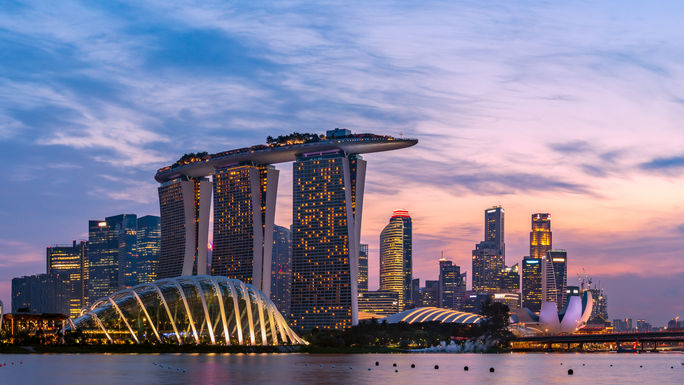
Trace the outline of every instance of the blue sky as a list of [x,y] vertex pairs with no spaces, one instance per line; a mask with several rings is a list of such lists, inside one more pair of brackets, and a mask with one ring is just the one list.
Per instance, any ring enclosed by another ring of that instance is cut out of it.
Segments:
[[[554,246],[569,250],[571,283],[582,267],[602,282],[609,295],[610,316],[646,318],[659,325],[684,312],[684,206],[684,44],[681,38],[682,2],[579,1],[564,5],[553,2],[372,2],[200,2],[150,1],[142,2],[4,1],[0,5],[0,152],[5,171],[0,210],[0,298],[9,306],[10,277],[45,271],[45,246],[87,237],[87,221],[121,213],[158,214],[154,171],[190,151],[216,152],[263,142],[267,135],[345,127],[357,131],[418,137],[420,145],[403,151],[370,155],[362,239],[371,245],[371,275],[377,265],[377,238],[393,209],[407,208],[414,217],[416,276],[435,280],[440,251],[470,272],[470,250],[482,237],[482,210],[493,204],[503,204],[507,215],[507,262],[512,265],[528,253],[529,214],[540,211],[553,214]],[[291,172],[289,166],[282,166],[277,224],[290,224]]]

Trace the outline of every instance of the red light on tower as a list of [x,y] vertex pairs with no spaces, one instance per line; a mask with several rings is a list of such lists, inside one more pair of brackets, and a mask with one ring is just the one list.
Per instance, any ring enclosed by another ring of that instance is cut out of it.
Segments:
[[410,218],[409,212],[406,210],[394,210],[393,213],[392,218],[397,217]]

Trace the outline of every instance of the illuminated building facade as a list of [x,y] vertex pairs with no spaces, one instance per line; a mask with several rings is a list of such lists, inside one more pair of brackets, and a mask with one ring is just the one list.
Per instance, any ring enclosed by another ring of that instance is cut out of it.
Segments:
[[493,294],[492,301],[502,303],[508,306],[510,311],[514,311],[520,308],[520,292],[516,293],[497,293]]
[[407,210],[395,210],[389,222],[382,231],[380,237],[380,289],[386,291],[395,291],[398,295],[399,307],[399,311],[403,311],[410,305],[411,293],[412,269],[412,220]]
[[466,275],[460,273],[460,266],[456,265],[453,265],[452,261],[442,258],[439,262],[440,271],[439,276],[439,307],[444,308],[458,310],[463,309],[463,302],[465,298],[466,280]]
[[158,189],[159,194],[161,221],[161,246],[157,274],[157,278],[169,278],[183,275],[206,274],[207,270],[208,235],[209,215],[211,196],[211,183],[205,178],[190,178],[183,176],[163,182]]
[[314,328],[339,329],[350,327],[358,322],[357,292],[359,245],[366,163],[360,156],[347,154],[337,150],[301,154],[293,165],[293,246],[291,323],[296,329],[309,330]]
[[202,275],[163,279],[119,291],[97,301],[79,318],[67,320],[67,330],[80,330],[89,342],[122,344],[139,343],[234,345],[260,345],[307,344],[288,327],[287,323],[267,296],[251,285],[225,277]]
[[55,312],[65,314],[73,317],[79,315],[81,309],[87,305],[87,280],[88,262],[86,254],[86,243],[82,241],[78,243],[74,240],[72,245],[57,245],[46,248],[47,273],[50,277],[55,279],[60,282],[59,289],[54,298],[50,299],[52,300]]
[[223,276],[252,284],[266,294],[270,296],[271,284],[271,270],[275,208],[279,171],[272,166],[253,164],[245,164],[218,169],[214,175],[213,183],[214,193],[214,228],[211,270],[211,274]]
[[291,290],[292,268],[292,254],[291,231],[287,228],[275,225],[274,227],[272,255],[271,280],[271,299],[281,313],[288,319],[290,312]]
[[360,244],[359,252],[358,283],[358,291],[368,291],[368,244]]
[[542,303],[547,302],[554,302],[560,312],[565,307],[567,280],[567,252],[562,250],[550,250],[542,261]]
[[547,213],[537,213],[532,214],[530,238],[530,257],[542,260],[546,255],[546,253],[552,249],[551,215]]
[[522,306],[533,312],[539,312],[541,308],[542,296],[541,288],[542,284],[542,259],[538,259],[527,256],[523,258],[522,265]]
[[377,290],[379,291],[363,291],[358,293],[358,302],[360,318],[368,319],[369,318],[378,318],[372,316],[386,316],[398,313],[399,312],[398,297],[398,292],[390,291]]
[[485,210],[484,241],[477,244],[475,250],[472,251],[472,290],[476,293],[495,293],[500,292],[500,273],[505,267],[504,217],[504,209],[500,206],[496,206]]
[[137,260],[135,272],[135,284],[148,283],[157,280],[157,272],[160,253],[161,241],[161,236],[160,217],[156,216],[149,215],[138,218],[137,223]]
[[[365,133],[353,134],[348,129],[333,129],[324,135],[295,133],[267,138],[266,143],[212,154],[202,153],[184,155],[176,162],[157,171],[155,178],[160,184],[159,190],[162,236],[158,278],[206,273],[207,233],[213,184],[205,178],[213,175],[215,184],[214,239],[212,254],[213,273],[237,276],[253,283],[267,294],[270,289],[271,269],[272,226],[278,173],[271,165],[294,161],[293,212],[293,267],[292,302],[302,304],[291,310],[293,325],[299,328],[343,328],[356,323],[359,245],[363,191],[366,164],[359,154],[394,150],[414,146],[418,140]],[[248,266],[252,265],[251,279]]]

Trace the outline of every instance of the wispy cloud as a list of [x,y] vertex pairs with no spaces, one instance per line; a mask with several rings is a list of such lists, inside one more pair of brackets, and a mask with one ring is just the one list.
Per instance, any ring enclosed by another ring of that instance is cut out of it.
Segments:
[[655,158],[647,162],[641,163],[640,166],[641,170],[660,172],[675,172],[684,169],[684,156],[671,156],[669,157],[663,157]]

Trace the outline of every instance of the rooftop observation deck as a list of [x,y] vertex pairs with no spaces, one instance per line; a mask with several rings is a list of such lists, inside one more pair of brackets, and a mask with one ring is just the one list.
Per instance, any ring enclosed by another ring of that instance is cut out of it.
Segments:
[[341,137],[326,138],[310,142],[300,142],[296,140],[266,145],[259,145],[195,157],[177,162],[170,166],[165,167],[158,170],[154,179],[161,183],[183,176],[194,178],[212,175],[220,168],[247,163],[272,164],[296,161],[297,156],[340,150],[347,154],[360,154],[394,150],[409,147],[417,144],[418,139],[398,138],[368,134],[354,134]]

